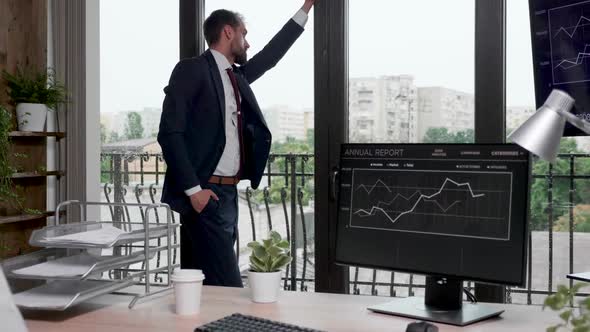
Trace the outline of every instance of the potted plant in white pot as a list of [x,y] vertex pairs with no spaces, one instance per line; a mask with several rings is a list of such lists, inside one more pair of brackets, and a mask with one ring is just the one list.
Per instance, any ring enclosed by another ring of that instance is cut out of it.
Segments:
[[16,110],[18,129],[22,131],[44,131],[48,108],[54,110],[58,104],[66,102],[66,90],[64,86],[56,81],[54,72],[51,68],[45,71],[36,71],[31,68],[24,68],[17,67],[16,72],[12,74],[4,70],[2,75],[7,85],[7,93],[13,104],[16,105]]
[[248,280],[251,291],[252,301],[260,303],[268,303],[277,301],[280,285],[282,269],[291,262],[292,258],[289,251],[290,245],[288,241],[281,238],[280,234],[275,231],[271,231],[268,239],[265,239],[260,242],[254,241],[249,243],[247,246],[253,250],[250,256],[250,268],[248,272]]

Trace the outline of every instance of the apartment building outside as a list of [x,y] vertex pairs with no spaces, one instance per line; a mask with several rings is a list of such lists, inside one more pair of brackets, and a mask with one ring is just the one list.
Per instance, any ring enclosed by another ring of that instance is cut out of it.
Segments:
[[[263,109],[264,116],[268,126],[272,134],[274,142],[282,142],[286,141],[288,137],[299,140],[306,140],[306,127],[313,126],[313,112],[311,112],[311,116],[307,113],[300,109],[295,109],[285,105],[276,105]],[[312,121],[308,121],[310,117]]]
[[309,108],[307,108],[303,110],[304,118],[304,132],[307,138],[309,131],[314,129],[314,113],[313,109]]
[[389,76],[358,78],[351,78],[349,82],[349,126],[351,142],[412,142],[416,140],[415,131],[418,122],[417,113],[417,95],[412,76],[408,75],[401,75],[397,76]]
[[108,135],[112,132],[118,133],[119,137],[123,137],[125,130],[125,126],[127,122],[128,114],[131,112],[137,112],[141,117],[141,122],[143,129],[143,137],[147,138],[156,136],[158,132],[161,114],[161,108],[153,107],[144,107],[142,110],[136,111],[107,112],[102,112],[100,116],[100,122],[104,125]]
[[418,90],[418,111],[417,142],[422,142],[427,132],[430,128],[446,128],[450,132],[456,132],[474,129],[474,98],[473,94],[463,92],[443,87],[420,87]]
[[506,128],[508,132],[507,134],[519,127],[523,123],[531,116],[534,114],[535,110],[534,106],[508,106],[506,112]]

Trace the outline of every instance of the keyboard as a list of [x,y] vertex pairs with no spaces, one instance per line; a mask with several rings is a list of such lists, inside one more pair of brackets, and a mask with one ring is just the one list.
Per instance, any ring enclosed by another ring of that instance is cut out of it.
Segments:
[[243,332],[292,332],[321,332],[323,331],[306,328],[294,325],[257,317],[235,313],[196,328],[194,332]]

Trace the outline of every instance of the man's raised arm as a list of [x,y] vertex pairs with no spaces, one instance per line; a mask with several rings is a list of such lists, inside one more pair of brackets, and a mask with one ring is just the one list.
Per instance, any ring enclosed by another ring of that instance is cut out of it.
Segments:
[[301,8],[293,17],[269,42],[262,50],[255,55],[247,63],[240,67],[248,82],[252,83],[260,77],[267,71],[275,66],[278,62],[286,53],[301,34],[308,18],[308,14],[316,0],[305,0]]

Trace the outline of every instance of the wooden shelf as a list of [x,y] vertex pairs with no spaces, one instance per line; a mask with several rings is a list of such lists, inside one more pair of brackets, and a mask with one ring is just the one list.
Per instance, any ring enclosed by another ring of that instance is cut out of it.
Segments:
[[[43,126],[34,131],[19,130],[15,126],[13,131],[7,132],[10,139],[9,150],[9,158],[12,166],[19,170],[14,176],[11,186],[12,190],[22,195],[24,207],[42,211],[50,210],[54,207],[47,207],[47,171],[60,170],[66,170],[61,167],[47,167],[48,151],[48,145],[52,148],[55,143],[60,143],[55,146],[55,154],[50,149],[51,157],[59,164],[65,153],[65,127],[58,127],[57,122],[55,127],[49,126],[46,130]],[[47,36],[47,27],[46,16],[48,5],[47,1],[0,1],[0,25],[5,26],[4,22],[10,22],[9,27],[0,38],[0,67],[8,69],[10,73],[14,73],[13,66],[6,66],[5,61],[8,55],[8,65],[12,64],[11,59],[22,59],[35,71],[44,72],[48,65],[46,57],[47,42],[45,38],[32,38],[36,36]],[[19,209],[7,203],[0,197],[0,222],[1,226],[0,235],[0,243],[4,250],[0,250],[0,259],[4,259],[34,250],[27,242],[32,231],[46,225],[46,217],[43,213],[40,216],[17,210]],[[4,96],[7,86],[5,80],[0,80],[0,95]],[[14,107],[10,107],[10,113],[14,115]],[[66,179],[54,176],[50,179]],[[12,124],[19,121],[13,118]],[[61,194],[60,190],[54,191]]]
[[0,225],[3,224],[22,222],[36,220],[43,218],[47,218],[45,214],[40,214],[38,215],[25,215],[5,216],[0,216]]
[[51,171],[47,172],[21,172],[15,173],[12,175],[12,179],[20,179],[33,178],[37,178],[51,176],[56,176],[60,177],[65,175],[65,172],[61,171]]
[[65,137],[67,135],[63,132],[41,132],[19,131],[13,131],[9,133],[10,138],[11,137],[56,137],[57,139],[61,139]]
[[[9,216],[0,216],[0,225],[4,224],[13,223],[23,222],[36,220],[48,217],[53,217],[55,213],[55,211],[46,211],[45,213],[39,214],[25,214]],[[60,216],[66,215],[65,211],[60,211]]]

